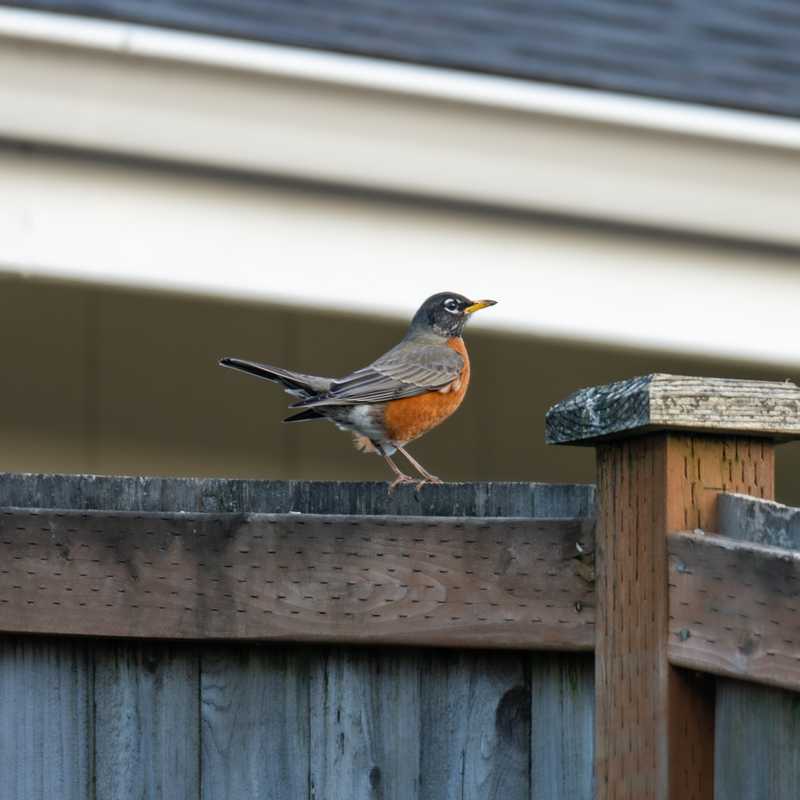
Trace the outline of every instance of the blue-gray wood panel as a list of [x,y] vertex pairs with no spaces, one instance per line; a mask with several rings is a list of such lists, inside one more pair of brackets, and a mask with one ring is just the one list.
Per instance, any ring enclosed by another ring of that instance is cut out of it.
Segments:
[[[4,637],[0,649],[0,800],[48,800],[53,797],[97,800],[156,797],[240,800],[340,800],[448,800],[452,798],[591,800],[592,658],[575,654],[464,652],[398,648],[309,647],[294,645],[186,645],[40,638]],[[0,474],[0,506],[156,511],[237,511],[550,517],[591,516],[594,512],[594,487],[529,484],[461,484],[398,492],[389,500],[385,484],[357,484]]]
[[[94,730],[95,800],[125,800],[132,797],[141,800],[193,800],[199,793],[199,667],[196,647],[182,645],[151,644],[143,642],[87,642],[94,666]],[[63,642],[52,642],[57,650]]]
[[4,637],[0,639],[0,800],[48,800],[52,798],[67,800],[83,800],[93,796],[93,666],[91,648],[85,642],[64,640],[55,643],[48,639]]
[[446,67],[795,116],[800,113],[800,5],[794,0],[661,0],[641,3],[628,0],[468,0],[344,0],[334,3],[324,0],[181,0],[20,0],[6,4],[142,23]]

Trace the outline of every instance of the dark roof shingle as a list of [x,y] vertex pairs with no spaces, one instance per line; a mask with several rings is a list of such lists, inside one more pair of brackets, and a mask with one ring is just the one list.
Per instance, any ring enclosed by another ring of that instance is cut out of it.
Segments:
[[382,58],[792,116],[800,116],[800,5],[794,0],[508,0],[248,0],[19,0],[8,5],[80,14]]

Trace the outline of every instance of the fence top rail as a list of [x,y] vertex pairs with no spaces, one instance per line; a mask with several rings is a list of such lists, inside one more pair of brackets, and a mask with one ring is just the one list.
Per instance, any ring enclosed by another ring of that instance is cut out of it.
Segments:
[[341,482],[250,480],[213,478],[188,478],[0,473],[0,507],[119,511],[229,513],[282,513],[483,517],[548,518],[590,517],[594,515],[595,488],[588,484],[554,484],[519,482],[490,482],[456,483],[424,487],[418,494],[410,487],[401,487],[390,496],[385,482]]
[[761,543],[800,551],[800,509],[772,501],[740,494],[722,493],[718,501],[719,533],[732,538],[757,543]]

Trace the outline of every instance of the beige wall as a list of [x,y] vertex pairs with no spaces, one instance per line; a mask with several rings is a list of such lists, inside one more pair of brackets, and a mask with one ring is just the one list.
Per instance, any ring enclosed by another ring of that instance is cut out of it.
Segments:
[[[384,479],[388,472],[379,459],[356,453],[347,436],[326,423],[281,425],[289,398],[275,387],[215,366],[219,356],[236,355],[334,375],[365,364],[397,340],[404,326],[383,320],[306,313],[270,306],[31,281],[0,276],[0,336],[3,358],[0,470],[324,479]],[[467,336],[473,363],[473,383],[464,406],[450,422],[413,446],[413,453],[432,471],[448,480],[491,479],[495,480],[593,481],[592,450],[543,446],[543,417],[547,407],[578,387],[655,371],[771,379],[798,378],[790,371],[749,365],[483,332],[477,317]],[[778,499],[800,505],[800,446],[779,448]]]

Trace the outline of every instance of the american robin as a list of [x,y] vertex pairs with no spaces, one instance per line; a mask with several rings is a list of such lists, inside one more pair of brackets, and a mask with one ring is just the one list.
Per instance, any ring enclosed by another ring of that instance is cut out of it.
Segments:
[[[288,407],[304,409],[283,421],[294,422],[329,419],[341,429],[353,432],[356,446],[359,450],[382,455],[396,476],[389,488],[390,493],[400,484],[415,483],[418,489],[426,483],[441,483],[440,479],[428,472],[405,450],[405,446],[448,418],[462,404],[470,379],[470,363],[462,337],[463,328],[472,313],[497,303],[492,300],[472,301],[459,294],[447,292],[430,296],[416,312],[402,341],[368,366],[337,379],[304,374],[268,365],[235,358],[222,358],[220,364],[281,384],[288,393],[299,399]],[[423,478],[416,479],[403,473],[390,458],[395,451],[401,452]]]

